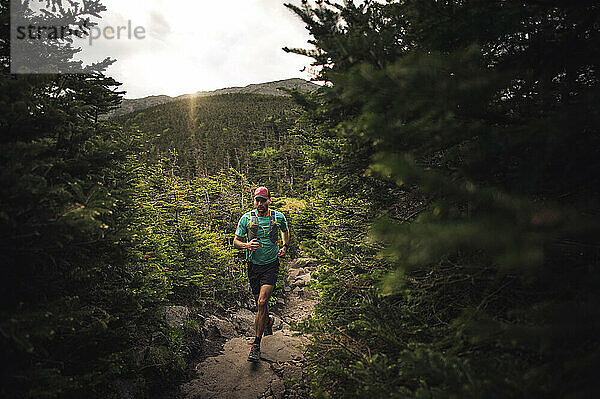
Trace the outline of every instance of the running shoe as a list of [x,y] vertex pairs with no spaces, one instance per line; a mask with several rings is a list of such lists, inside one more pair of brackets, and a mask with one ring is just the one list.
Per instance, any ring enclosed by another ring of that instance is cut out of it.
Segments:
[[248,361],[254,362],[258,362],[260,359],[260,345],[258,344],[252,344],[248,358]]
[[263,334],[264,336],[271,335],[273,334],[272,327],[274,323],[274,317],[270,315],[268,315],[268,317],[265,323],[265,329]]

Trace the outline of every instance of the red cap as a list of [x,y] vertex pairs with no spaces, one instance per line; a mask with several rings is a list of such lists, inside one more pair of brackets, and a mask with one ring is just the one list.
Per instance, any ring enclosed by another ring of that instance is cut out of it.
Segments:
[[256,198],[258,197],[267,199],[270,198],[270,194],[268,189],[266,187],[262,186],[256,189],[254,193],[254,198]]

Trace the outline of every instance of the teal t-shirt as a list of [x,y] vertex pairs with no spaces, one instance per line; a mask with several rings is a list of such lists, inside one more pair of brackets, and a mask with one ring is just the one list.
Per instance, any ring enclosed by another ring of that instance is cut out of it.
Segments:
[[[255,251],[246,250],[246,259],[255,264],[262,265],[270,263],[276,260],[279,249],[279,245],[272,242],[269,237],[270,216],[266,216],[262,217],[258,215],[259,227],[257,234],[257,238],[259,242],[259,248]],[[235,234],[240,237],[247,237],[248,231],[251,224],[251,212],[247,212],[239,220]],[[276,221],[280,232],[289,230],[285,216],[281,212],[275,211]]]

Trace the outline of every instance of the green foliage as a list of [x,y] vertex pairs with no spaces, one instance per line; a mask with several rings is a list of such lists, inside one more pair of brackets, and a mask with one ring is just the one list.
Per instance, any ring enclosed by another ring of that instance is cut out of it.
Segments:
[[[119,83],[101,74],[108,64],[100,63],[86,75],[9,75],[8,70],[8,0],[0,2],[2,23],[0,90],[0,183],[3,189],[0,199],[0,244],[3,276],[0,291],[0,351],[2,358],[0,397],[50,398],[115,397],[123,385],[138,397],[150,397],[183,375],[182,331],[164,326],[163,306],[172,303],[201,306],[228,306],[241,295],[243,272],[228,248],[239,208],[244,206],[244,177],[235,172],[225,171],[191,181],[174,176],[171,159],[161,159],[155,164],[146,164],[148,145],[141,133],[97,118],[120,103]],[[104,8],[94,1],[84,9],[92,14]]]
[[[2,254],[2,274],[0,325],[0,350],[3,358],[1,395],[5,397],[78,397],[85,393],[96,395],[125,372],[122,359],[137,338],[136,321],[145,316],[144,326],[154,323],[151,310],[141,315],[137,303],[126,289],[130,276],[125,261],[127,249],[117,245],[119,227],[123,220],[117,210],[126,197],[126,188],[120,179],[128,174],[122,166],[132,142],[114,124],[97,121],[96,114],[106,112],[119,103],[118,93],[114,91],[119,84],[101,73],[106,66],[98,65],[98,71],[85,75],[9,75],[6,61],[0,74],[0,152],[2,195],[0,199],[0,246]],[[7,61],[8,42],[3,32],[2,58]],[[8,14],[8,2],[3,1],[1,7],[3,21]],[[91,4],[85,12],[95,13],[101,5]]]
[[309,239],[315,230],[311,229],[316,226],[312,220],[310,213],[310,208],[304,200],[292,197],[274,197],[272,206],[279,211],[284,213],[288,222],[288,226],[290,230],[290,244],[287,250],[287,256],[293,259],[299,257],[302,251],[301,245]]
[[139,263],[136,268],[141,274],[149,274],[154,277],[138,288],[136,292],[158,294],[174,303],[223,306],[239,297],[241,289],[244,285],[242,267],[231,251],[232,232],[237,224],[236,218],[242,202],[244,178],[234,171],[222,171],[216,176],[187,181],[174,174],[174,156],[170,159],[164,158],[139,170],[138,182],[133,197],[137,209],[132,240]]
[[598,352],[598,253],[598,128],[599,124],[598,101],[598,7],[590,2],[433,2],[407,1],[382,4],[371,2],[290,6],[302,19],[315,38],[316,51],[289,50],[312,56],[321,70],[319,77],[333,84],[304,99],[308,123],[301,128],[316,175],[312,182],[323,194],[319,204],[319,234],[311,247],[327,265],[319,272],[317,286],[323,292],[315,317],[303,326],[314,337],[309,355],[315,395],[325,397],[469,397],[592,396],[597,384],[589,371],[597,366]]

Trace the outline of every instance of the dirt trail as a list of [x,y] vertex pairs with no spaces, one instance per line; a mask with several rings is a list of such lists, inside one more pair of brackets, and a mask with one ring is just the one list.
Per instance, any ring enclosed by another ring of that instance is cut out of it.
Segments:
[[315,301],[315,293],[307,290],[304,286],[310,279],[310,272],[316,270],[312,259],[298,259],[288,264],[290,286],[286,288],[286,294],[282,302],[270,312],[276,316],[273,335],[264,337],[261,342],[261,360],[256,364],[247,360],[250,347],[253,340],[253,328],[246,329],[245,336],[232,337],[225,343],[222,354],[207,358],[196,366],[197,378],[182,386],[181,391],[183,399],[256,399],[307,398],[308,394],[302,383],[307,375],[302,371],[303,357],[303,346],[307,341],[306,337],[294,336],[289,323],[300,321],[311,314]]

